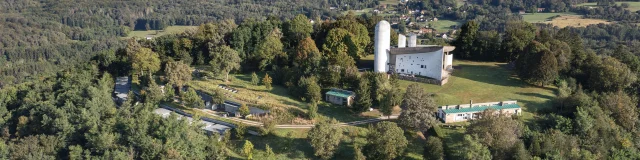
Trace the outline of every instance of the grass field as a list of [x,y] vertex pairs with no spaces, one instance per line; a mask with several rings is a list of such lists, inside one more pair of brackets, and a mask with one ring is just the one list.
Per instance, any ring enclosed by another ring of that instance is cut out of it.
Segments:
[[[616,2],[616,4],[620,6],[622,3],[626,3],[629,4],[629,8],[625,8],[628,10],[632,12],[636,12],[636,11],[640,10],[640,2]],[[576,6],[583,6],[598,7],[596,2],[592,2],[594,3],[585,3],[579,4]]]
[[[515,75],[513,71],[506,68],[504,63],[462,61],[454,61],[454,65],[457,69],[449,79],[448,83],[442,86],[422,83],[417,83],[429,93],[434,93],[435,98],[437,105],[444,105],[465,104],[472,100],[477,103],[486,102],[492,102],[508,100],[517,100],[519,104],[523,107],[525,119],[531,119],[534,115],[533,113],[550,106],[551,100],[554,96],[555,88],[547,87],[545,88],[529,85],[523,82]],[[360,65],[369,68],[373,68],[373,56],[369,56],[364,58],[360,61]],[[414,82],[402,80],[400,88],[404,90],[408,86]]]
[[545,22],[545,23],[549,23],[555,26],[562,28],[569,26],[576,27],[585,27],[592,24],[598,24],[602,23],[607,24],[611,23],[606,20],[598,19],[587,19],[580,17],[582,16],[574,15],[566,15],[564,16],[558,17],[549,22]]
[[568,13],[528,13],[524,15],[522,15],[524,21],[532,23],[543,23],[548,21],[552,17],[560,15],[560,16],[569,15],[575,15],[577,14],[570,12],[566,12]]
[[425,26],[428,24],[429,24],[434,28],[436,29],[438,33],[443,33],[447,32],[453,28],[450,27],[454,25],[461,26],[463,22],[461,21],[443,20],[437,20],[439,21],[431,22],[423,22],[419,23],[421,27]]
[[196,29],[199,27],[197,26],[170,26],[166,28],[164,29],[166,30],[159,30],[139,31],[131,31],[126,38],[137,37],[144,38],[148,35],[156,37],[168,34],[180,33],[185,31],[189,29]]

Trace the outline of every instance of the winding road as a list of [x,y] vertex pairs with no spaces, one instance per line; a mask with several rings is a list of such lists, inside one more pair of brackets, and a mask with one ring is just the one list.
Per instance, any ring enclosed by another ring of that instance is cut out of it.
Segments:
[[[397,119],[399,115],[393,115],[388,117],[386,116],[364,120],[349,122],[336,124],[336,125],[343,126],[353,126],[371,123],[392,119]],[[235,117],[225,117],[219,116],[211,112],[213,112],[213,111],[205,109],[197,109],[200,111],[204,112],[213,116],[215,116],[233,121],[247,125],[252,126],[262,126],[263,124],[264,123],[253,121],[247,120]],[[316,125],[276,125],[276,128],[283,129],[309,129],[314,127]]]

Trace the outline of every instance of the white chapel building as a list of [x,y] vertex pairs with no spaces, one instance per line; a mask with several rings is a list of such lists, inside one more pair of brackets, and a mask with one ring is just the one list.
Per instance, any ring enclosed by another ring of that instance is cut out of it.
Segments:
[[409,39],[407,44],[407,37],[403,35],[399,35],[397,48],[392,48],[390,45],[390,34],[391,28],[389,23],[383,20],[378,23],[376,27],[374,50],[375,57],[374,62],[374,72],[384,72],[389,73],[393,72],[407,76],[419,76],[426,77],[440,81],[444,84],[449,76],[452,68],[453,55],[449,53],[454,50],[454,46],[421,45],[417,45],[417,35],[412,33],[409,35]]

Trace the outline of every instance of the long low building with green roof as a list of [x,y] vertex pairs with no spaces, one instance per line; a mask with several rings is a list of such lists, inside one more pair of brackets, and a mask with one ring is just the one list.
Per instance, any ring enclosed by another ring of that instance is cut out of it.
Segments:
[[470,120],[479,118],[482,112],[488,109],[492,109],[497,110],[499,114],[512,115],[520,115],[522,112],[521,107],[517,103],[517,101],[506,101],[498,102],[480,103],[474,104],[472,101],[468,104],[452,105],[448,105],[439,107],[437,116],[446,123],[462,122]]

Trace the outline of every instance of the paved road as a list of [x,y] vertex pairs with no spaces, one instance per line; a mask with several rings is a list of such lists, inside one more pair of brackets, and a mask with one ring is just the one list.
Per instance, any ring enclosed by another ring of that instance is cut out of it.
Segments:
[[[342,123],[337,124],[335,125],[344,126],[352,126],[366,124],[391,119],[397,119],[399,115],[393,115],[389,117],[383,116],[385,117],[374,118],[365,120]],[[259,122],[242,119],[234,117],[221,117],[220,115],[219,117],[227,119],[237,122],[242,123],[246,125],[253,126],[261,126],[264,124],[260,122]],[[316,125],[276,125],[276,128],[299,129],[307,129],[312,128]],[[218,116],[218,115],[214,114],[211,110],[201,109],[199,110],[214,116]]]

